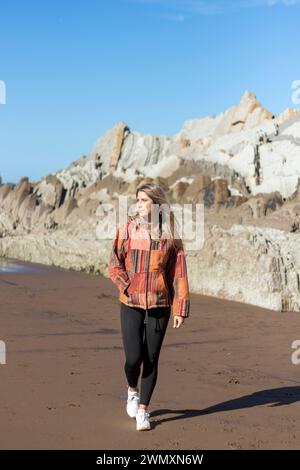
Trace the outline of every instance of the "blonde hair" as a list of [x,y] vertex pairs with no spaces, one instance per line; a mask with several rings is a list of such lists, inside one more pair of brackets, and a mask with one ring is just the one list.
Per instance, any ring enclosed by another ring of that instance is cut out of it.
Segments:
[[[163,220],[165,230],[171,238],[176,248],[177,248],[183,244],[179,236],[177,236],[178,232],[177,227],[177,223],[173,212],[171,209],[169,201],[162,187],[157,184],[153,183],[144,183],[137,187],[136,192],[136,198],[139,191],[144,191],[154,204],[157,204],[163,207],[159,207],[159,239],[162,235]],[[138,217],[140,213],[136,212],[133,214],[133,218]],[[162,219],[162,213],[165,213],[165,217]]]

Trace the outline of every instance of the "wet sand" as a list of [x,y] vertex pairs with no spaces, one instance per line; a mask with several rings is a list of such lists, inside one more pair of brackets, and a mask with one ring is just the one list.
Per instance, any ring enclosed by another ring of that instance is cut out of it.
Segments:
[[0,419],[0,449],[7,449],[276,449],[300,449],[300,367],[291,362],[291,343],[300,337],[300,313],[279,313],[260,308],[198,295],[191,295],[191,316],[180,329],[173,329],[170,321],[161,353],[157,383],[149,408],[153,430],[139,433],[135,429],[135,420],[128,417],[125,410],[127,393],[119,315],[120,306],[116,288],[109,279],[54,267],[25,263],[30,270],[0,271],[0,339],[6,342],[6,364],[0,365],[1,388]]

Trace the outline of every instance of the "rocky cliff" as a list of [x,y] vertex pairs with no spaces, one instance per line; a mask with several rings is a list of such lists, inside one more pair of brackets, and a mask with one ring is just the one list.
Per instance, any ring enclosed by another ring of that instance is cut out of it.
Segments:
[[89,155],[83,155],[66,169],[54,172],[34,183],[24,176],[16,185],[0,182],[0,256],[40,262],[107,275],[107,258],[112,240],[99,240],[96,235],[99,222],[96,211],[107,203],[116,204],[119,195],[129,196],[129,203],[135,201],[135,188],[143,181],[154,180],[164,187],[172,203],[203,203],[205,210],[205,242],[201,249],[187,254],[191,291],[227,298],[279,310],[300,310],[299,293],[299,279],[300,265],[298,244],[300,216],[300,115],[297,110],[287,109],[278,117],[263,108],[255,96],[247,90],[239,103],[219,115],[193,119],[184,122],[181,130],[173,136],[152,136],[130,130],[125,123],[118,123],[95,143]]

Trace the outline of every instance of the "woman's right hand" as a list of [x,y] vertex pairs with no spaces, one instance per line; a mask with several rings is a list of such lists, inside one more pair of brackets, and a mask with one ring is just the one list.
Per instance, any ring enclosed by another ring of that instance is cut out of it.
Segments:
[[184,317],[175,315],[173,318],[174,322],[173,320],[173,328],[178,328],[182,325],[184,324]]

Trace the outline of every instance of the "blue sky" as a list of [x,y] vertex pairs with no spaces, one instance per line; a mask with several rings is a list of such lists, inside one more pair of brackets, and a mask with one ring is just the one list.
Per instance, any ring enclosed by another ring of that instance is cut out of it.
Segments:
[[245,90],[253,91],[264,106],[277,114],[289,106],[293,107],[291,83],[300,78],[299,64],[300,50],[299,30],[300,16],[300,1],[289,0],[73,0],[0,0],[0,79],[6,83],[6,104],[0,106],[0,173],[4,181],[16,182],[24,175],[34,181],[49,173],[66,167],[82,154],[88,154],[96,140],[119,121],[125,121],[131,129],[146,133],[171,135],[179,131],[184,120],[219,113],[238,102]]

